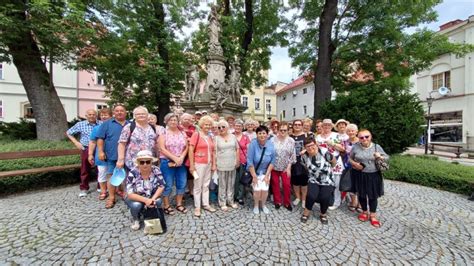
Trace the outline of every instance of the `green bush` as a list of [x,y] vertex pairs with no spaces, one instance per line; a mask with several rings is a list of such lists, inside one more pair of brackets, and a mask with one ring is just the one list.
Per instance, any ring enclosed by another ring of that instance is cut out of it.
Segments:
[[[21,117],[19,122],[4,122],[0,123],[0,136],[2,139],[19,140],[33,140],[37,138],[36,129],[36,122],[35,122],[22,118]],[[72,127],[73,125],[81,120],[75,118],[72,121],[68,122],[69,127]]]
[[389,179],[412,183],[444,190],[462,194],[470,195],[472,192],[474,181],[474,167],[440,161],[436,159],[431,159],[438,157],[427,158],[423,156],[395,155],[391,157],[390,164],[390,169],[383,175]]
[[59,172],[53,172],[38,174],[27,175],[4,178],[0,179],[0,196],[4,196],[10,194],[28,191],[33,190],[37,190],[43,188],[47,188],[56,187],[61,185],[76,184],[80,181],[80,169],[72,169],[68,170]]

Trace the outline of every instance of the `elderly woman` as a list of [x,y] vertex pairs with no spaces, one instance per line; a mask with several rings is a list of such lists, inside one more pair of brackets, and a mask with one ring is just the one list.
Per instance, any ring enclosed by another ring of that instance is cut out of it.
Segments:
[[303,164],[307,167],[309,176],[308,185],[308,192],[305,206],[301,220],[304,224],[308,219],[310,213],[315,202],[320,203],[320,213],[319,217],[322,224],[327,224],[328,221],[326,213],[334,197],[333,192],[335,189],[335,184],[332,172],[332,168],[336,162],[334,158],[330,153],[319,148],[315,140],[311,138],[306,138],[304,144],[306,152],[302,157]]
[[246,166],[248,147],[250,143],[250,139],[247,135],[243,133],[244,122],[240,119],[236,119],[234,128],[235,130],[234,134],[237,140],[239,148],[239,158],[240,164],[237,170],[234,187],[234,194],[235,198],[239,203],[239,204],[243,205],[244,191],[244,187],[240,182],[240,178],[243,174],[245,172]]
[[[185,133],[189,142],[190,139],[192,135],[197,129],[195,125],[193,125],[193,117],[192,115],[187,113],[183,113],[180,117],[180,122],[179,129]],[[193,185],[193,179],[192,175],[191,175],[188,170],[187,177],[187,185],[188,191],[191,197],[192,197]]]
[[234,201],[234,196],[235,170],[240,164],[239,149],[239,145],[235,136],[229,133],[229,124],[224,120],[220,120],[218,123],[218,127],[220,134],[215,137],[215,143],[216,163],[219,182],[219,203],[221,210],[226,211],[228,210],[228,205],[234,209],[238,209],[238,205]]
[[249,146],[247,160],[247,169],[250,173],[252,177],[252,181],[254,201],[254,207],[253,211],[255,215],[260,213],[260,205],[264,214],[270,213],[269,209],[265,206],[267,199],[271,173],[276,158],[275,149],[272,141],[268,139],[268,135],[269,129],[265,126],[259,126],[256,131],[257,138],[252,141]]
[[[126,204],[130,210],[133,220],[131,227],[132,230],[138,230],[140,227],[140,221],[139,219],[140,215],[144,210],[145,206],[149,208],[157,208],[161,209],[161,201],[160,197],[164,190],[164,180],[158,167],[151,165],[157,160],[149,150],[143,150],[137,153],[135,162],[136,166],[129,171],[126,183],[127,184],[126,189],[127,194],[125,200]],[[160,215],[163,222],[162,225],[164,224],[164,217]],[[162,230],[166,231],[166,225]],[[161,214],[160,209],[159,212]]]
[[286,122],[282,122],[279,126],[277,136],[272,139],[275,149],[276,154],[274,167],[271,173],[271,185],[273,193],[275,208],[279,209],[282,204],[280,189],[280,177],[281,177],[283,192],[283,206],[290,211],[292,211],[291,198],[291,186],[290,182],[291,170],[291,165],[296,162],[295,141],[288,136],[288,125]]
[[293,135],[290,136],[294,141],[295,145],[296,163],[293,164],[291,168],[291,184],[293,185],[293,189],[295,193],[295,200],[293,201],[293,205],[298,206],[299,203],[302,202],[302,206],[304,206],[307,192],[308,178],[307,173],[305,173],[303,165],[301,163],[301,153],[304,148],[304,141],[306,137],[305,133],[303,131],[303,121],[299,119],[293,121]]
[[213,207],[209,205],[209,185],[211,178],[211,173],[216,170],[216,165],[213,140],[209,135],[209,131],[213,123],[213,119],[209,116],[203,116],[199,121],[199,126],[201,130],[194,133],[190,139],[188,156],[190,161],[190,171],[193,175],[194,179],[194,206],[195,204],[194,214],[197,218],[201,216],[201,205],[204,210],[211,212],[217,211]]
[[244,125],[244,126],[246,130],[244,133],[249,139],[251,141],[256,138],[256,135],[255,130],[257,126],[258,128],[257,122],[251,119],[247,119]]
[[[334,125],[331,119],[325,119],[322,121],[323,127],[322,133],[317,136],[316,139],[319,147],[327,149],[335,158],[337,163],[333,168],[333,173],[334,177],[335,187],[339,188],[340,178],[344,169],[343,162],[341,154],[344,154],[345,150],[343,142],[339,137],[338,133],[332,131]],[[334,205],[329,208],[331,210],[335,210],[340,206],[341,202],[341,192],[337,188],[334,192],[335,199],[334,201]]]
[[316,119],[316,135],[318,135],[322,134],[323,131],[322,120],[318,119],[317,121]]
[[275,138],[277,134],[279,129],[280,122],[276,120],[272,120],[270,123],[270,130],[269,135],[273,138],[274,136]]
[[147,150],[154,154],[157,147],[157,141],[158,135],[153,127],[148,122],[148,118],[149,114],[147,108],[143,106],[138,106],[133,110],[134,122],[132,122],[123,127],[118,143],[118,159],[116,167],[119,168],[126,166],[128,170],[133,168],[137,153],[143,150]]
[[159,138],[160,158],[160,168],[163,174],[166,184],[163,196],[164,210],[166,214],[175,214],[169,202],[169,195],[171,194],[173,185],[176,184],[176,210],[184,214],[188,211],[183,205],[182,201],[186,186],[187,174],[187,170],[184,165],[184,161],[188,151],[188,143],[186,135],[178,129],[178,115],[169,112],[164,118],[167,128]]
[[[345,150],[344,163],[345,171],[352,171],[352,166],[349,160],[352,148],[355,144],[359,142],[357,135],[358,129],[357,125],[353,124],[348,124],[346,128],[346,133],[348,137],[347,141],[344,142]],[[353,174],[351,174],[351,183],[352,187],[350,193],[351,201],[348,207],[349,210],[353,212],[357,210],[358,212],[362,212],[362,209],[358,205],[357,197],[355,187],[355,179]]]
[[315,137],[313,132],[311,132],[311,128],[313,124],[313,120],[309,118],[307,118],[303,120],[303,131],[306,137],[309,137],[313,138]]
[[[383,181],[381,173],[376,169],[375,160],[379,159],[388,161],[389,157],[380,145],[372,143],[372,136],[369,130],[364,129],[358,132],[358,136],[359,142],[352,147],[350,158],[350,162],[354,170],[352,173],[355,177],[355,188],[357,192],[359,201],[363,211],[358,217],[359,220],[364,222],[370,220],[371,225],[378,228],[381,224],[376,217],[378,198],[384,194]],[[367,205],[369,205],[370,217],[367,209]]]

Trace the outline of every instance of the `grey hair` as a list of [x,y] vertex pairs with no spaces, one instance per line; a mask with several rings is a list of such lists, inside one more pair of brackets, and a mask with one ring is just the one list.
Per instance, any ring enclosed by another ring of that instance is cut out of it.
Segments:
[[234,125],[238,125],[238,124],[243,126],[244,124],[244,122],[240,119],[236,119],[234,123]]
[[218,125],[219,126],[225,126],[227,129],[229,126],[229,124],[226,120],[223,119],[219,120]]
[[346,131],[350,129],[353,130],[358,131],[358,126],[355,124],[352,123],[348,125],[347,124]]
[[148,109],[144,106],[138,106],[136,107],[135,107],[132,113],[135,114],[136,111],[141,110],[146,111],[144,112],[149,113]]
[[168,122],[172,117],[176,117],[176,118],[178,121],[179,123],[179,116],[177,114],[173,113],[167,113],[169,114],[165,115],[164,119],[165,123],[169,123]]

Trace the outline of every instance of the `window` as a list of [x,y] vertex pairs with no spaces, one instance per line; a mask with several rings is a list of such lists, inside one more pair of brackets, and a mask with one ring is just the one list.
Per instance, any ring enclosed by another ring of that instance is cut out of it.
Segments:
[[456,112],[452,112],[432,114],[430,115],[432,116],[430,128],[430,142],[455,142],[462,143],[463,141],[462,111],[458,111]]
[[247,96],[243,96],[242,99],[242,104],[244,107],[248,107],[248,97]]
[[100,110],[104,108],[108,108],[108,106],[104,104],[96,104],[96,110]]
[[0,118],[3,118],[4,116],[3,109],[4,111],[3,104],[3,100],[0,100]]
[[270,99],[266,99],[266,110],[267,112],[271,112],[272,107],[271,104],[271,100]]
[[303,88],[303,94],[307,94],[307,88]]
[[24,119],[25,118],[34,118],[33,108],[29,102],[26,102],[22,104],[22,109]]
[[294,117],[296,116],[296,108],[293,108],[292,111],[293,118]]
[[432,75],[432,90],[438,90],[439,88],[444,86],[445,87],[450,88],[450,71],[448,71],[446,72],[441,73],[434,75]]
[[3,63],[0,63],[0,80],[3,79]]
[[306,115],[307,115],[307,107],[305,104],[303,107],[303,114]]
[[286,99],[286,94],[282,96],[282,100],[285,101]]
[[103,75],[98,72],[96,72],[96,84],[99,85],[105,86],[106,84],[105,80],[103,76]]
[[260,99],[259,98],[255,98],[255,110],[260,110]]
[[284,109],[282,112],[282,119],[285,119],[286,115],[286,111]]

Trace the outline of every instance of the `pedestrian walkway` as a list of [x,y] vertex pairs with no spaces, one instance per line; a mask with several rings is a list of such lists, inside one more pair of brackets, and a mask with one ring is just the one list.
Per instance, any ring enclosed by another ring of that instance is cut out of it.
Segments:
[[[322,225],[314,215],[305,225],[300,222],[301,208],[296,208],[292,213],[282,208],[278,210],[271,208],[271,215],[254,215],[248,207],[236,211],[208,213],[197,219],[192,216],[192,209],[184,215],[167,216],[168,232],[164,235],[146,236],[140,231],[131,231],[128,211],[121,200],[114,209],[106,210],[95,191],[85,198],[77,198],[77,186],[72,186],[7,197],[0,200],[0,265],[11,264],[97,264],[101,265],[138,264],[221,264],[326,264],[373,264],[472,265],[473,241],[474,205],[463,196],[416,185],[386,180],[385,196],[380,199],[379,214],[383,226],[377,230],[367,222],[358,221],[355,214],[342,207],[329,213],[329,225]],[[188,199],[187,206],[191,209],[191,203]]]
[[[468,158],[468,154],[466,153],[461,154],[460,158],[456,158],[455,154],[451,152],[441,151],[436,150],[434,155],[430,155],[430,151],[428,151],[428,155],[431,156],[435,156],[439,158],[439,160],[449,162],[457,162],[464,165],[474,166],[474,158]],[[417,155],[424,155],[425,151],[423,147],[409,147],[407,151],[404,152],[404,154]]]

